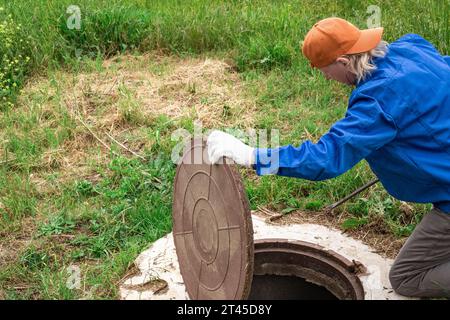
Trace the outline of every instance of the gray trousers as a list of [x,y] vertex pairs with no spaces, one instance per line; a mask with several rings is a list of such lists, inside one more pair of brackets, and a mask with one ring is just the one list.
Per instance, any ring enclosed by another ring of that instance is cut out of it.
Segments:
[[450,214],[447,214],[437,209],[433,209],[430,213],[426,214],[421,221],[400,251],[390,271],[389,277],[393,288],[400,295],[415,297],[422,297],[437,298],[450,297]]

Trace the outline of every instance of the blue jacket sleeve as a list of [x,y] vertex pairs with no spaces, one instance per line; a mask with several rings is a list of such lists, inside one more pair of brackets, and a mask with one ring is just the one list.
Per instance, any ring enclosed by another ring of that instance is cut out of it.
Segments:
[[444,59],[449,66],[450,66],[450,56],[443,56]]
[[270,149],[256,149],[256,163],[255,168],[258,175],[275,174],[283,176],[296,177],[311,180],[323,180],[335,177],[347,171],[373,151],[381,147],[394,139],[397,133],[397,128],[394,121],[390,115],[385,113],[377,101],[372,97],[361,94],[350,103],[346,116],[331,127],[330,131],[326,134],[315,144],[310,141],[306,141],[297,148],[291,145]]

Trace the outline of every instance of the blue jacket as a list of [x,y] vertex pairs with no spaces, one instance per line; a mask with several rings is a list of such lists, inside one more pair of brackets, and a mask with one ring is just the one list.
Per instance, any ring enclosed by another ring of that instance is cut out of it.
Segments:
[[275,174],[312,180],[322,180],[332,178],[344,173],[364,158],[390,194],[401,200],[422,203],[432,203],[444,212],[450,213],[450,57],[441,55],[431,44],[418,35],[409,34],[390,44],[387,56],[373,60],[378,69],[358,84],[350,96],[348,108],[345,117],[333,125],[329,131],[315,144],[308,140],[297,147],[291,145],[270,149],[256,149],[256,170],[258,175]]

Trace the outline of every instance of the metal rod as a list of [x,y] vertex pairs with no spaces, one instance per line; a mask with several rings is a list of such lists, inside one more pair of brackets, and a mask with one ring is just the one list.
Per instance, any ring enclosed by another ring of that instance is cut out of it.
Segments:
[[359,188],[347,196],[340,200],[326,207],[327,208],[325,209],[330,211],[334,209],[347,201],[363,191],[370,187],[380,181],[378,180],[380,179],[375,179],[370,182]]

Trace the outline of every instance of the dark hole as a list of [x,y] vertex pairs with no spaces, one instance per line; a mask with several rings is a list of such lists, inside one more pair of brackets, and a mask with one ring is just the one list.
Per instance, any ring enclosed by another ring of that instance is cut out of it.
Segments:
[[337,300],[339,299],[323,287],[309,282],[302,278],[293,276],[265,275],[254,275],[249,300]]

